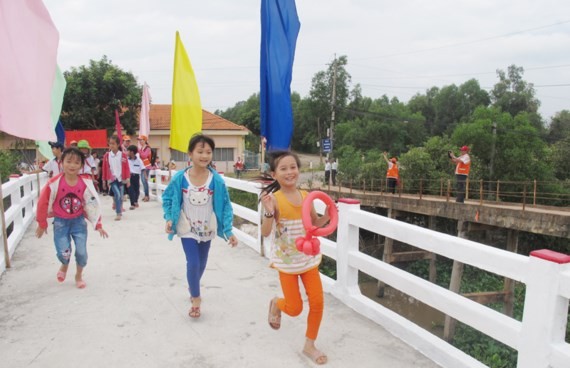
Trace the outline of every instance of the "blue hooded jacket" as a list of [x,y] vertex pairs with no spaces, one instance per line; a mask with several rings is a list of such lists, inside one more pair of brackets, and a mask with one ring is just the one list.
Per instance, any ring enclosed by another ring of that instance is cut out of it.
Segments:
[[[209,167],[210,172],[214,175],[209,187],[213,192],[213,208],[217,223],[217,235],[225,240],[232,236],[233,222],[233,211],[228,191],[222,177],[213,168]],[[167,221],[172,221],[172,225],[173,233],[168,234],[168,239],[172,240],[175,234],[178,221],[183,203],[182,189],[190,184],[185,177],[185,173],[189,168],[178,172],[173,176],[169,184],[162,195],[164,218]]]

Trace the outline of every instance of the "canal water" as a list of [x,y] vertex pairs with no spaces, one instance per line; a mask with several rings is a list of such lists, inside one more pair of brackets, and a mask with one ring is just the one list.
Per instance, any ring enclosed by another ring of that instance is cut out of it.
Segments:
[[393,288],[386,286],[384,294],[384,297],[378,297],[377,292],[378,288],[375,280],[359,283],[362,294],[413,322],[433,334],[441,338],[443,335],[443,330],[445,315],[439,311]]

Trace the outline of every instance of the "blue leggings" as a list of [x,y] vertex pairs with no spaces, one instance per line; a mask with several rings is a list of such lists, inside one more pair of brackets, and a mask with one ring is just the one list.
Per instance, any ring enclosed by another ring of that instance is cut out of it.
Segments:
[[207,262],[211,241],[199,242],[197,240],[189,238],[181,238],[183,247],[185,253],[187,264],[187,278],[191,297],[195,298],[200,297],[200,280],[205,270]]

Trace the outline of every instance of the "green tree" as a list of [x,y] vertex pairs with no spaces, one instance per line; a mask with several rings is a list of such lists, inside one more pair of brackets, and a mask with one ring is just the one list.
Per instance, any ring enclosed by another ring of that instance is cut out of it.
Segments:
[[523,79],[524,69],[515,65],[508,66],[507,73],[503,70],[497,70],[497,75],[500,81],[494,87],[491,93],[491,97],[493,105],[508,113],[513,117],[522,112],[526,112],[532,114],[537,114],[541,102],[535,96],[535,91],[532,83],[528,83]]
[[114,110],[118,108],[121,115],[121,123],[126,133],[134,134],[138,127],[138,113],[140,106],[142,88],[137,82],[135,77],[132,73],[123,71],[104,55],[100,61],[89,60],[89,66],[72,67],[70,71],[64,72],[67,84],[63,102],[61,119],[65,129],[106,129],[110,132],[114,130],[115,125]]
[[17,166],[19,159],[19,155],[12,150],[0,150],[0,176],[2,180],[2,184],[8,181],[10,175],[18,172]]
[[[548,148],[537,129],[531,122],[530,113],[521,113],[514,117],[496,108],[478,108],[474,114],[470,122],[459,126],[453,133],[452,140],[457,146],[465,144],[471,146],[473,153],[481,160],[482,168],[482,175],[483,179],[522,181],[536,179],[542,181],[553,180],[553,174],[552,169],[548,162]],[[491,176],[490,168],[491,160],[493,160],[493,175]],[[493,121],[496,125],[496,135],[493,134]],[[492,157],[493,149],[493,140],[495,140],[494,158]]]
[[566,141],[570,141],[570,110],[563,110],[555,114],[549,126],[548,133],[549,142],[554,143],[562,140]]

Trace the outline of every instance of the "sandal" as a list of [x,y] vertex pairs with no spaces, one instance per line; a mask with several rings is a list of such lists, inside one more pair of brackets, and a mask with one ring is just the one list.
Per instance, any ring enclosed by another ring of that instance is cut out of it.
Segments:
[[190,311],[189,312],[189,317],[194,318],[199,318],[201,315],[200,307],[191,307]]
[[[199,318],[201,315],[200,305],[196,307],[192,306],[188,314],[189,314],[189,317],[194,318]],[[194,299],[195,298],[191,297],[190,296],[190,300],[192,304]]]
[[315,349],[313,352],[308,352],[304,350],[303,349],[303,354],[313,361],[315,364],[319,365],[323,365],[327,363],[328,359],[328,357],[324,353],[320,351]]
[[80,289],[84,289],[86,286],[86,285],[85,281],[81,280],[77,281],[76,282],[76,287]]
[[63,283],[65,280],[66,276],[66,272],[60,271],[58,271],[57,274],[57,281],[61,283]]
[[[276,330],[280,329],[281,323],[281,310],[277,308],[276,302],[277,298],[273,298],[270,302],[269,307],[268,318],[268,322],[269,324],[272,329]],[[277,315],[273,314],[272,312],[274,305],[278,311]]]

